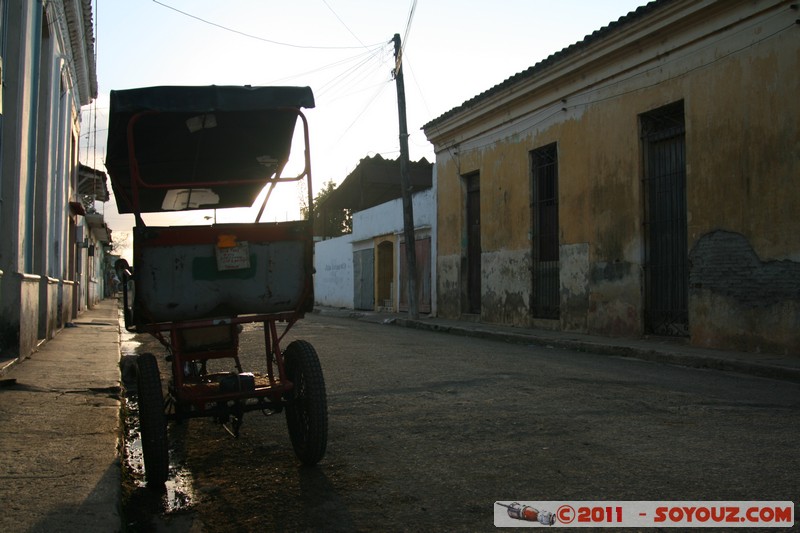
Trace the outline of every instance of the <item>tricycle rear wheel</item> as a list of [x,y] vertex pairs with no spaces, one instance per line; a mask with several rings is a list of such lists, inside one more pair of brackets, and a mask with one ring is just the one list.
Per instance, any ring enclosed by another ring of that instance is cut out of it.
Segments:
[[322,370],[316,351],[308,341],[296,340],[289,344],[284,353],[284,359],[287,377],[293,384],[293,390],[287,395],[286,416],[289,435],[296,455],[305,465],[313,465],[320,461],[325,454],[327,443],[327,404],[325,386]]
[[160,374],[155,356],[149,352],[137,356],[137,390],[141,440],[146,480],[149,485],[161,485],[168,479],[168,444],[165,409]]

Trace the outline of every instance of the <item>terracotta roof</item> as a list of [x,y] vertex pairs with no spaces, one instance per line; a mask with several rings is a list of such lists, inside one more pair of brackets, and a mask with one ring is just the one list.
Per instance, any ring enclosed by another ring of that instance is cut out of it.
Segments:
[[642,6],[613,22],[595,31],[580,41],[550,55],[550,56],[529,68],[508,78],[499,84],[494,86],[448,111],[424,125],[423,130],[435,125],[451,117],[471,108],[490,97],[523,80],[536,76],[552,66],[585,49],[596,42],[621,29],[635,22],[644,16],[676,0],[654,0]]

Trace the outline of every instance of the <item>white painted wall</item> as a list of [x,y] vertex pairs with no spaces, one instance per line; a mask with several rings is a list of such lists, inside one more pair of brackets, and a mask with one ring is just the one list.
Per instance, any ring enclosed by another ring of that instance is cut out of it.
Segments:
[[[314,266],[316,270],[314,279],[315,301],[317,305],[352,309],[354,305],[353,252],[374,247],[374,238],[386,235],[402,235],[404,229],[402,199],[397,199],[353,214],[353,234],[317,242],[315,246]],[[415,225],[417,237],[435,236],[433,229],[435,222],[435,189],[431,188],[417,193],[412,196]],[[432,261],[435,266],[435,243],[432,241]],[[399,255],[399,249],[395,249],[396,262]],[[395,264],[395,272],[399,272],[399,264]],[[434,295],[431,303],[435,306],[436,299]],[[432,276],[436,276],[433,268]]]
[[[353,228],[352,241],[359,241],[383,235],[402,233],[404,227],[403,216],[402,199],[397,199],[353,214]],[[434,188],[431,188],[417,193],[412,196],[412,201],[414,216],[415,228],[433,226],[435,215]]]
[[317,305],[353,309],[353,291],[354,293],[352,234],[315,243],[314,263],[315,271],[314,281],[315,301]]

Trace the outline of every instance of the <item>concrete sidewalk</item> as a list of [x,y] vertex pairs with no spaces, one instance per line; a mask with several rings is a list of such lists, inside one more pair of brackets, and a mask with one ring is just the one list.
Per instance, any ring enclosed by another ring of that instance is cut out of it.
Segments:
[[675,339],[659,337],[649,338],[614,338],[546,330],[511,327],[464,321],[422,316],[417,320],[409,320],[406,314],[360,311],[322,307],[317,307],[314,311],[324,315],[346,317],[378,323],[397,325],[431,331],[508,342],[558,348],[605,355],[632,357],[661,363],[742,373],[761,377],[800,382],[800,354],[784,355],[749,353],[701,348],[689,345],[685,339]]
[[118,450],[120,434],[120,336],[117,299],[108,299],[78,317],[72,327],[65,328],[29,357],[19,362],[4,362],[0,384],[0,498],[3,508],[0,518],[0,531],[48,531],[115,532],[121,529],[119,512],[121,472]]

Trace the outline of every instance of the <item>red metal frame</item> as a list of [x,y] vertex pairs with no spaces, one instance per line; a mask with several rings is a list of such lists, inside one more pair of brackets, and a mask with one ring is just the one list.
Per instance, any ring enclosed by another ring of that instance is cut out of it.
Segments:
[[[284,362],[280,343],[299,317],[296,312],[279,315],[251,315],[232,318],[221,323],[231,325],[233,342],[229,348],[195,353],[186,352],[181,344],[179,330],[220,325],[220,320],[181,322],[154,325],[158,328],[148,332],[158,338],[170,351],[172,356],[173,392],[178,405],[190,405],[194,410],[189,413],[184,412],[179,416],[207,416],[215,413],[215,406],[208,407],[208,403],[214,403],[264,398],[269,400],[273,407],[280,405],[282,396],[292,390],[293,384],[286,378]],[[186,376],[185,365],[220,358],[232,358],[241,372],[241,366],[238,360],[238,324],[263,321],[264,327],[267,375],[260,378],[261,383],[266,377],[266,384],[257,384],[253,390],[237,392],[220,392],[218,383],[213,380],[217,375]],[[278,333],[277,321],[288,321],[282,332]],[[166,341],[160,332],[170,331],[170,342]],[[270,405],[254,404],[253,409],[266,409]]]

